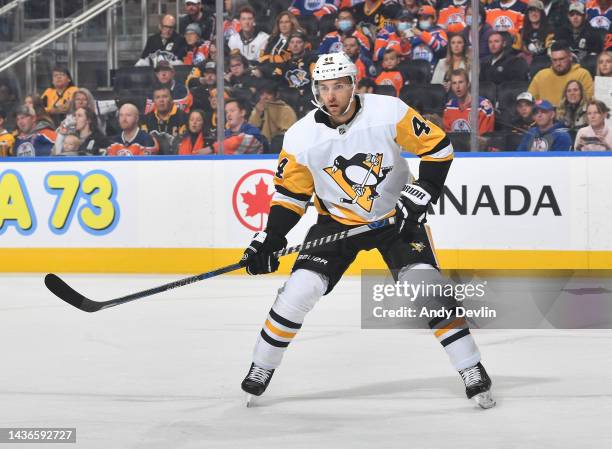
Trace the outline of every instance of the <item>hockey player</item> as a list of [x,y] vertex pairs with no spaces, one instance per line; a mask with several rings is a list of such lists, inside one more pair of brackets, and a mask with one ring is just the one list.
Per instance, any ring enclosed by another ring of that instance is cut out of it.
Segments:
[[[405,280],[412,269],[437,269],[437,263],[424,223],[428,204],[437,202],[453,157],[453,147],[444,132],[397,98],[371,94],[356,95],[355,66],[343,52],[320,55],[314,67],[312,89],[317,109],[310,112],[287,131],[274,180],[276,187],[265,232],[256,233],[241,261],[250,275],[276,272],[280,263],[272,253],[287,246],[286,235],[299,220],[312,196],[319,215],[318,221],[309,231],[306,239],[310,240],[395,215],[397,226],[377,229],[366,234],[301,252],[286,283],[280,290],[257,339],[250,368],[241,388],[250,395],[259,396],[265,391],[286,349],[301,327],[306,315],[321,297],[331,291],[361,250],[377,249],[399,281]],[[429,324],[464,381],[468,398],[474,398],[483,409],[494,406],[490,391],[491,382],[480,360],[480,354],[465,320],[455,317],[450,320],[432,320]],[[406,160],[400,154],[404,149],[420,156],[419,180],[413,182]]]

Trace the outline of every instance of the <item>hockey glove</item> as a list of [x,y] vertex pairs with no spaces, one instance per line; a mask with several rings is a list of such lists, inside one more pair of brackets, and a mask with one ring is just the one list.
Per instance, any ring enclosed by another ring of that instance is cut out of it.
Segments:
[[249,246],[245,251],[241,260],[241,264],[245,267],[247,272],[251,275],[264,274],[275,272],[279,266],[279,259],[272,254],[276,251],[285,248],[287,242],[286,238],[273,234],[269,234],[263,231],[255,234]]
[[426,220],[426,215],[428,206],[431,200],[431,195],[424,189],[416,183],[405,185],[396,204],[396,220],[395,225],[397,233],[406,241],[412,240],[417,232],[421,229]]

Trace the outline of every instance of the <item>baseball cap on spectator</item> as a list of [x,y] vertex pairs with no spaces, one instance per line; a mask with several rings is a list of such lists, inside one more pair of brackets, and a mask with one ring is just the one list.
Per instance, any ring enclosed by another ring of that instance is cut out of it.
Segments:
[[154,70],[156,72],[162,71],[163,70],[174,71],[174,67],[169,63],[171,62],[164,60],[158,62]]
[[396,18],[398,20],[411,20],[415,17],[414,16],[410,11],[406,10],[402,10],[398,15]]
[[569,4],[568,13],[575,12],[577,12],[582,15],[585,15],[585,7],[583,3],[579,2],[573,2]]
[[435,17],[436,15],[435,9],[432,6],[428,5],[424,5],[419,8],[418,13],[419,16],[430,16]]
[[201,2],[201,0],[185,0],[185,3],[187,3],[200,4]]
[[201,33],[202,34],[200,26],[196,23],[192,23],[188,25],[187,26],[184,33],[186,34],[189,33],[194,33],[198,35],[198,37],[201,37]]
[[213,61],[207,61],[204,67],[204,71],[207,72],[216,72],[216,63]]
[[517,96],[516,101],[526,101],[532,104],[534,103],[534,99],[532,94],[528,92],[522,92]]
[[541,11],[545,11],[545,8],[543,2],[540,0],[529,0],[529,1],[527,5],[527,10],[534,9],[540,10]]
[[20,105],[16,110],[15,115],[16,113],[16,116],[33,116],[36,114],[35,113],[31,107],[27,105]]
[[540,110],[549,112],[555,110],[555,108],[549,101],[545,100],[536,100],[534,104],[534,110]]
[[306,36],[303,32],[299,31],[293,31],[289,36],[289,40],[288,38],[289,42],[291,39],[296,37],[301,39],[302,41],[306,42]]

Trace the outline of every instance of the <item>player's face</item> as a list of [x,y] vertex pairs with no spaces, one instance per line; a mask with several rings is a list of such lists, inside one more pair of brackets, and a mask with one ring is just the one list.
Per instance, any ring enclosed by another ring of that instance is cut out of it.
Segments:
[[135,129],[137,125],[138,119],[138,111],[128,105],[124,105],[119,112],[119,120],[120,128],[125,131],[129,131]]
[[278,24],[278,28],[280,33],[286,36],[290,33],[292,27],[292,23],[288,15],[285,14],[279,19]]
[[154,103],[158,111],[162,113],[166,113],[170,111],[172,107],[172,99],[167,89],[159,90],[154,92]]
[[172,70],[161,70],[157,72],[155,72],[155,73],[158,80],[161,84],[167,84],[171,82],[173,78],[173,74],[174,75]]
[[572,11],[572,12],[568,14],[568,19],[572,28],[577,28],[581,27],[584,22],[584,16],[576,11]]
[[17,126],[19,130],[23,133],[29,133],[31,129],[32,129],[35,122],[35,117],[31,115],[23,115],[19,114],[21,115],[17,115],[16,120]]
[[494,34],[489,37],[488,42],[489,50],[493,55],[497,55],[502,51],[503,47],[503,40],[502,36],[498,34]]
[[355,38],[351,37],[349,38],[345,38],[343,42],[343,47],[345,52],[349,57],[353,58],[359,55],[359,45],[356,40]]
[[235,128],[241,126],[244,121],[245,111],[241,110],[236,102],[232,102],[225,106],[226,118],[227,124],[229,128]]
[[333,117],[341,116],[347,108],[351,99],[352,91],[352,85],[349,77],[345,77],[336,79],[320,81],[317,82],[317,90],[319,99],[325,106],[329,114]]
[[451,90],[456,97],[462,99],[466,97],[467,93],[467,81],[464,76],[451,76]]
[[582,100],[582,96],[579,85],[575,82],[571,82],[567,87],[566,92],[566,97],[569,103],[572,104],[577,104]]
[[192,113],[189,117],[189,131],[193,133],[199,133],[202,131],[203,127],[204,121],[201,115],[202,114],[195,112],[197,113]]
[[388,53],[383,56],[383,60],[382,65],[385,69],[391,69],[395,68],[399,64],[399,60],[396,53]]
[[195,44],[198,40],[198,36],[197,33],[193,32],[187,32],[189,33],[185,33],[185,40],[187,44],[191,46]]
[[69,78],[65,73],[61,72],[53,72],[53,76],[52,74],[53,79],[52,83],[55,88],[58,89],[62,89],[68,86],[70,80]]
[[80,131],[86,128],[88,124],[87,116],[84,108],[80,108],[75,111],[75,126],[77,131]]
[[451,38],[450,43],[451,53],[455,55],[459,55],[463,53],[465,44],[463,38],[459,36],[455,36]]
[[599,73],[602,76],[608,76],[612,75],[612,56],[609,54],[603,54],[599,59],[598,63],[598,67]]
[[537,126],[543,129],[550,127],[553,123],[554,111],[547,111],[540,109],[536,109],[534,113],[534,120]]
[[292,38],[289,43],[288,48],[289,51],[294,55],[299,55],[303,53],[305,45],[304,41],[300,38]]
[[252,14],[251,13],[243,12],[240,16],[239,20],[241,28],[241,30],[246,31],[244,32],[250,33],[254,28],[254,18]]
[[571,60],[569,51],[561,50],[559,51],[553,51],[551,54],[551,67],[554,72],[558,75],[563,75],[568,72],[571,67]]
[[603,113],[599,112],[597,106],[593,105],[589,105],[586,112],[588,124],[593,127],[598,128],[604,126],[605,117]]
[[531,116],[533,110],[533,106],[530,102],[522,100],[519,100],[516,106],[516,110],[519,116],[525,119]]

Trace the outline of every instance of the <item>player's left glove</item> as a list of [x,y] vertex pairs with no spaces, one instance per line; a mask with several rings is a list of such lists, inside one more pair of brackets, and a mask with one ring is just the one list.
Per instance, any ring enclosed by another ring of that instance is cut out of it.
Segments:
[[278,250],[283,249],[287,244],[286,238],[271,233],[267,233],[262,231],[255,234],[249,246],[245,251],[240,262],[246,269],[250,275],[265,274],[275,272],[279,266],[279,262],[278,258],[272,254]]
[[431,201],[431,195],[416,182],[414,183],[405,185],[396,204],[396,220],[395,224],[396,230],[403,240],[408,241],[412,240],[417,232],[420,231],[423,225],[426,221],[426,215],[428,206]]

